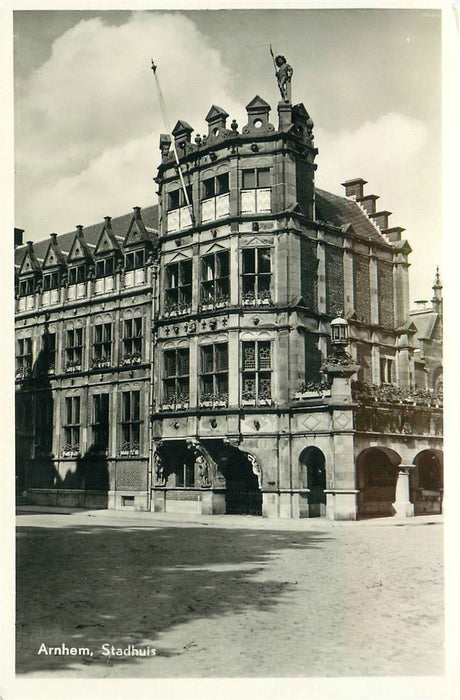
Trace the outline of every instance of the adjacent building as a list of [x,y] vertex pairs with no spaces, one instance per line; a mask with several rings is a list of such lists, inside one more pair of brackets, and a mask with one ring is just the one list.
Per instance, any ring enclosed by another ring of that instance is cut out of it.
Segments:
[[304,105],[282,100],[272,121],[270,106],[257,95],[247,106],[247,122],[241,126],[216,104],[206,114],[207,134],[192,139],[192,126],[182,120],[160,140],[161,160],[157,173],[158,205],[69,234],[17,249],[17,489],[36,501],[158,511],[216,514],[245,513],[288,518],[323,516],[335,519],[441,511],[442,498],[442,409],[436,383],[418,382],[416,329],[409,313],[408,274],[410,246],[402,237],[403,228],[389,226],[390,212],[377,209],[377,195],[366,194],[364,179],[346,180],[342,197],[317,189],[313,123]]

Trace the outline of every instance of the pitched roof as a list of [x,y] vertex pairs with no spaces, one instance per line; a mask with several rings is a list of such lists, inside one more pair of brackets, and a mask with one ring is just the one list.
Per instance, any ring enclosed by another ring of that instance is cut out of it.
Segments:
[[351,226],[355,234],[391,247],[389,243],[379,231],[360,206],[354,201],[316,188],[316,218],[317,220],[326,222],[338,227]]
[[439,317],[438,313],[434,311],[422,311],[418,313],[413,311],[410,312],[410,317],[417,329],[417,338],[420,340],[429,340],[432,338],[436,323]]
[[[118,240],[122,245],[134,215],[132,211],[128,213],[111,219],[112,230]],[[144,224],[148,231],[153,234],[158,228],[158,205],[152,205],[141,210],[141,216]],[[100,222],[83,228],[83,237],[93,253],[105,221]],[[69,253],[75,237],[75,231],[73,231],[56,236],[60,249],[66,258]],[[49,244],[49,238],[35,243],[33,245],[36,258],[42,263],[47,251]],[[22,245],[15,248],[15,264],[20,266],[27,250],[27,245]]]

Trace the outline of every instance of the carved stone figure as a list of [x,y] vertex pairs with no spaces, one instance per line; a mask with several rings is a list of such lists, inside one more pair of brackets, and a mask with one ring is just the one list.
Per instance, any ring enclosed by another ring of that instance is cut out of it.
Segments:
[[281,96],[284,101],[291,102],[291,81],[293,73],[293,69],[287,62],[285,57],[279,54],[275,59],[275,63],[278,69],[276,72],[276,76]]
[[164,471],[164,466],[161,457],[157,451],[154,454],[154,465],[155,481],[156,485],[160,486],[164,486],[166,482]]
[[207,461],[203,455],[198,455],[195,460],[195,465],[197,468],[197,473],[203,487],[210,487],[209,473],[209,469]]

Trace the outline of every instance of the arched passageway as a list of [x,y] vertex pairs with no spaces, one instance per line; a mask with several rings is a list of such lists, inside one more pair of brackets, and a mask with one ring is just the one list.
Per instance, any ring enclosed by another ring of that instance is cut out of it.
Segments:
[[411,501],[413,502],[415,515],[430,514],[440,514],[442,511],[443,487],[443,454],[441,450],[434,449],[422,450],[413,460],[415,468],[411,470],[410,477],[410,489]]
[[218,453],[216,461],[218,469],[224,477],[226,486],[225,505],[227,514],[262,515],[262,493],[259,486],[259,479],[254,470],[258,465],[254,457],[232,446],[226,446]]
[[393,505],[395,499],[396,484],[398,475],[397,468],[401,461],[400,455],[390,448],[380,447],[371,447],[362,451],[356,461],[357,472],[358,506],[358,518],[382,517],[395,515]]
[[308,498],[308,517],[325,517],[326,513],[326,496],[325,492],[326,486],[326,474],[325,457],[322,451],[318,448],[314,446],[309,446],[302,451],[299,457],[299,466],[301,478],[301,482],[304,487],[309,489]]

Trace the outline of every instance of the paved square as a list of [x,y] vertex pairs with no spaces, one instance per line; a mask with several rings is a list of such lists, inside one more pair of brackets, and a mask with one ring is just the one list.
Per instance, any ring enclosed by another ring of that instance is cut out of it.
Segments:
[[[335,524],[319,521],[276,522],[241,516],[203,517],[75,512],[67,514],[23,513],[18,515],[17,576],[17,673],[27,677],[251,677],[284,676],[435,675],[443,673],[443,637],[442,526],[439,518],[409,523],[389,521]],[[156,656],[107,656],[103,644],[123,649],[156,649]],[[46,654],[43,647],[88,648],[92,654]]]

